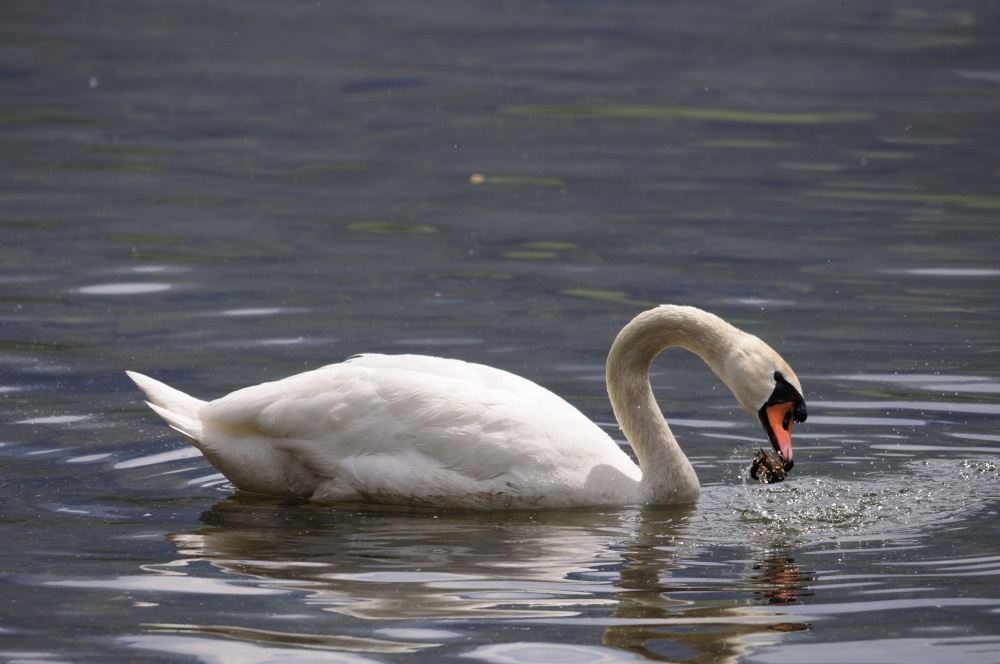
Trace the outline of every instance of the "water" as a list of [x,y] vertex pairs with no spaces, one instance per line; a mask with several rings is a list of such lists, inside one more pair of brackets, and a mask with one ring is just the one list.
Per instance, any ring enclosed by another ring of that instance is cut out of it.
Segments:
[[[436,3],[325,3],[8,4],[0,8],[0,528],[0,662],[386,662],[466,660],[484,662],[1000,662],[1000,548],[998,311],[1000,12],[989,3],[506,3],[446,6]],[[145,407],[123,370],[139,370],[204,399],[366,352],[420,352],[480,362],[516,372],[558,392],[619,439],[602,381],[604,357],[618,329],[644,307],[663,302],[702,306],[767,340],[801,376],[811,417],[796,429],[796,467],[783,485],[748,484],[745,471],[764,435],[696,357],[671,350],[654,363],[652,383],[704,485],[696,506],[498,513],[354,505],[318,507],[241,494]]]

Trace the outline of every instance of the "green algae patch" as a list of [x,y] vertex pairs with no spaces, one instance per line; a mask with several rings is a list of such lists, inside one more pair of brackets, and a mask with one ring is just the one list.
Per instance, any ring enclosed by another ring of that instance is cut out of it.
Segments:
[[0,515],[0,523],[4,524],[15,525],[23,525],[31,522],[27,519],[13,517],[5,515]]
[[210,206],[219,205],[223,203],[221,199],[209,198],[179,197],[159,197],[154,199],[150,202],[157,204],[177,205],[188,206]]
[[87,347],[83,344],[59,343],[34,341],[0,340],[0,349],[5,350],[40,352],[72,352],[81,350]]
[[572,242],[560,241],[533,241],[522,243],[521,246],[527,249],[552,251],[578,249],[578,245]]
[[610,291],[590,289],[569,289],[559,291],[560,295],[613,302],[632,305],[643,306],[658,306],[658,303],[629,299],[627,293],[620,291]]
[[747,111],[724,109],[679,107],[629,106],[509,106],[500,109],[500,113],[536,117],[579,119],[632,118],[670,120],[690,120],[768,124],[808,125],[862,121],[874,119],[875,114],[855,112],[791,112]]
[[41,297],[19,296],[0,296],[0,302],[21,303],[29,303],[50,304],[63,302],[65,301],[57,297]]
[[367,164],[355,162],[327,162],[323,163],[312,163],[303,165],[299,168],[302,170],[315,171],[329,171],[333,172],[340,171],[359,171],[368,170],[372,167]]
[[595,299],[616,301],[625,299],[627,296],[627,292],[617,291],[610,291],[587,289],[569,289],[560,291],[561,294],[576,297],[582,297],[591,299]]
[[431,278],[473,279],[490,280],[510,280],[514,278],[512,275],[500,273],[470,272],[455,272],[437,275],[431,275]]
[[190,497],[184,496],[172,497],[129,495],[98,494],[91,497],[97,502],[151,508],[165,508],[194,505],[200,505],[210,502],[203,497]]
[[168,156],[173,154],[174,152],[168,149],[137,146],[111,145],[88,145],[80,148],[80,151],[89,153],[102,154],[113,154],[129,156]]
[[971,208],[990,209],[1000,209],[1000,197],[994,196],[967,195],[957,194],[929,194],[894,192],[845,191],[809,191],[806,195],[820,197],[881,202],[918,203],[942,205],[955,204]]
[[97,162],[61,162],[50,166],[50,170],[94,171],[115,171],[148,172],[164,170],[160,166],[151,164],[133,163]]
[[95,119],[45,115],[27,114],[0,114],[0,124],[54,124],[77,125],[102,125],[101,121]]
[[845,166],[843,164],[815,162],[787,162],[779,165],[783,169],[796,171],[819,172],[835,172],[844,170]]
[[523,260],[537,260],[556,259],[560,257],[556,252],[564,250],[574,250],[579,248],[576,243],[565,241],[541,240],[521,243],[522,249],[502,253],[502,257]]
[[134,235],[113,235],[102,238],[107,241],[134,243],[147,243],[164,244],[179,243],[184,242],[182,238],[170,236]]
[[63,222],[53,221],[8,221],[4,222],[0,222],[0,229],[40,229],[53,228],[61,226]]
[[693,144],[698,147],[729,149],[777,149],[799,147],[795,143],[758,139],[724,138],[720,139],[703,140]]
[[501,176],[485,176],[483,181],[487,184],[507,186],[546,187],[560,186],[564,184],[562,180],[554,178],[519,176]]
[[357,232],[378,233],[397,233],[420,234],[438,233],[437,229],[431,226],[380,222],[361,222],[348,225],[346,229]]
[[505,258],[520,260],[542,260],[555,259],[559,258],[558,253],[547,251],[511,251],[500,254]]

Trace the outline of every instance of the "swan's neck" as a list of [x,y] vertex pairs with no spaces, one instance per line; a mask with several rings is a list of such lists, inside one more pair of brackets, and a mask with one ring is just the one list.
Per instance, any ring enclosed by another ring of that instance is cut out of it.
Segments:
[[619,333],[609,353],[606,376],[608,392],[618,422],[637,455],[642,471],[640,490],[644,502],[657,504],[693,501],[700,495],[700,485],[695,471],[677,443],[656,402],[649,381],[649,368],[654,357],[667,347],[680,346],[701,356],[720,377],[726,352],[742,333],[712,314],[694,308],[665,305],[639,315]]

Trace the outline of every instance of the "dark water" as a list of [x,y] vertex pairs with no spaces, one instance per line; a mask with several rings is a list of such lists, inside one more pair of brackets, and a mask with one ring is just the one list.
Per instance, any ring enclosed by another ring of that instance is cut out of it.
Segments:
[[[1000,338],[1000,7],[990,2],[340,3],[1,3],[0,32],[0,658],[7,662],[201,661],[210,663],[472,661],[498,662],[1000,662],[1000,477]],[[696,507],[499,513],[291,504],[240,494],[147,409],[122,371],[140,370],[203,399],[368,351],[420,352],[486,363],[537,380],[615,431],[602,380],[605,354],[618,329],[644,307],[663,302],[701,306],[766,339],[801,376],[812,415],[797,431],[796,469],[783,485],[748,485],[744,475],[762,433],[698,359],[677,350],[658,358],[652,384],[705,485]]]

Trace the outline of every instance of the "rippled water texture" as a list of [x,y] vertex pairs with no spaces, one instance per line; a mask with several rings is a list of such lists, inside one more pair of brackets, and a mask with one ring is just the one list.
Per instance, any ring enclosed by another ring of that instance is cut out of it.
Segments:
[[[0,662],[482,662],[507,664],[636,662],[875,663],[999,662],[1000,461],[1000,260],[1000,9],[985,2],[339,3],[0,3]],[[700,502],[684,507],[494,512],[292,503],[241,493],[147,408],[123,371],[136,369],[204,399],[367,352],[432,354],[484,363],[526,376],[563,396],[624,445],[603,386],[604,361],[614,335],[636,312],[662,302],[700,306],[763,338],[787,359],[802,380],[811,415],[795,428],[796,468],[781,485],[753,484],[746,473],[764,435],[699,359],[678,350],[665,353],[652,366],[651,385],[704,486]]]

